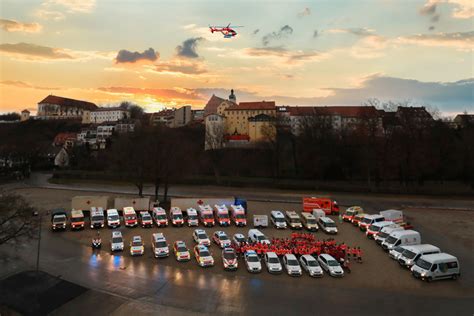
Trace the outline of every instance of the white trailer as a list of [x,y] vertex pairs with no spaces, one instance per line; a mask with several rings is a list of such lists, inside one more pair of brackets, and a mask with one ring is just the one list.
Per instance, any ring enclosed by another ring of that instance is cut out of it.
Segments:
[[254,227],[268,227],[268,216],[266,215],[253,215],[253,221]]
[[124,197],[117,197],[114,201],[114,208],[120,211],[123,211],[123,208],[128,207],[132,207],[137,211],[149,211],[150,209],[150,199],[147,197],[138,198]]
[[89,212],[92,206],[93,207],[106,209],[110,208],[109,205],[109,200],[110,200],[109,196],[76,196],[72,198],[71,205],[71,209],[74,210],[79,210]]

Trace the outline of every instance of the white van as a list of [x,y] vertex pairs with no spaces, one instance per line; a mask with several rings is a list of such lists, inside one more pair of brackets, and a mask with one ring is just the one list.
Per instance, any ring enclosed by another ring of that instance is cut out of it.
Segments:
[[300,216],[294,211],[286,211],[285,213],[287,222],[291,229],[302,229],[303,226],[302,225]]
[[390,250],[389,251],[389,257],[393,259],[398,261],[398,260],[401,256],[404,251],[405,251],[407,246],[397,246]]
[[415,264],[411,269],[412,273],[416,278],[420,278],[423,280],[432,281],[432,280],[448,278],[457,279],[460,275],[460,268],[459,263],[457,258],[449,254],[445,253],[440,253],[436,254],[433,254],[421,256],[415,263]]
[[152,236],[152,250],[155,257],[156,258],[164,257],[168,257],[169,255],[169,246],[163,234],[164,233],[153,233]]
[[440,248],[430,244],[419,244],[421,245],[405,246],[405,250],[402,254],[398,259],[399,264],[408,268],[411,268],[419,257],[426,255],[440,253]]
[[327,217],[320,217],[318,221],[318,225],[325,233],[330,234],[337,234],[338,231],[335,223],[331,218]]
[[324,210],[320,209],[313,209],[312,214],[317,220],[321,217],[326,217],[326,212],[325,214]]
[[248,233],[248,238],[253,242],[257,242],[261,243],[270,244],[270,242],[268,238],[260,231],[257,229],[250,229]]
[[394,223],[390,221],[380,221],[382,222],[377,222],[372,224],[367,228],[366,232],[366,236],[370,239],[370,238],[374,238],[384,227],[398,227],[398,224]]
[[198,214],[196,209],[192,208],[188,208],[186,211],[187,218],[187,223],[189,227],[194,226],[199,226],[199,219]]
[[123,251],[124,249],[124,243],[122,233],[119,231],[114,231],[112,232],[111,245],[111,250],[112,252],[117,251]]
[[159,207],[154,207],[152,212],[152,216],[155,222],[158,227],[164,227],[168,226],[168,220],[166,212],[163,208]]
[[402,246],[417,245],[421,243],[421,237],[418,231],[411,230],[403,230],[401,231],[396,231],[391,233],[382,244],[383,249],[388,251],[398,246]]
[[107,212],[107,223],[108,227],[113,228],[115,228],[120,226],[120,218],[117,209],[108,209]]
[[100,228],[104,227],[104,212],[103,208],[99,207],[100,208],[92,207],[91,206],[90,215],[90,227],[93,228]]
[[280,228],[285,229],[287,228],[287,224],[285,220],[285,217],[281,211],[279,211],[273,210],[275,211],[271,211],[271,221],[275,228],[279,229]]
[[359,222],[359,226],[360,230],[365,231],[371,225],[375,223],[384,221],[385,220],[383,216],[379,214],[368,214],[363,217],[363,219]]
[[309,231],[317,231],[318,229],[317,221],[316,219],[311,213],[307,212],[302,212],[301,217],[302,215],[302,223],[305,228]]
[[379,233],[374,236],[374,240],[375,240],[377,244],[381,245],[390,234],[396,231],[400,231],[405,229],[404,228],[398,225],[393,227],[388,226],[381,229]]

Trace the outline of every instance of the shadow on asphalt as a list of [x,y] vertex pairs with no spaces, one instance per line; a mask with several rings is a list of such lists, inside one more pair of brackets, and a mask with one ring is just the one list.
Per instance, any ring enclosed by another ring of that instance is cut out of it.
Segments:
[[64,304],[88,291],[86,288],[64,280],[41,271],[37,273],[36,271],[25,271],[9,277],[0,281],[0,305],[3,305],[23,315],[46,315]]

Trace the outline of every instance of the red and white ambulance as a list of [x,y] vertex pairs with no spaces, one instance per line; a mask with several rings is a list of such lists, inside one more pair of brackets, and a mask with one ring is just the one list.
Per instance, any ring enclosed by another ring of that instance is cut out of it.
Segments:
[[232,220],[236,226],[238,226],[242,227],[247,225],[245,210],[241,205],[231,205],[230,208],[231,212],[231,216]]
[[202,224],[207,227],[211,227],[215,225],[215,221],[212,209],[209,205],[199,205],[199,217]]
[[130,227],[134,227],[138,225],[137,215],[133,207],[124,207],[123,210],[123,216],[125,224],[125,226]]

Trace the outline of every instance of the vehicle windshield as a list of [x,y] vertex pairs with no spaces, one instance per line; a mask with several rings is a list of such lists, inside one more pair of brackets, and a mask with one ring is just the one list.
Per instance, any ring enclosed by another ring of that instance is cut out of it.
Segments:
[[327,227],[336,227],[336,224],[333,222],[326,222],[325,225]]
[[66,220],[66,217],[64,216],[56,216],[53,218],[53,222],[62,222]]
[[245,215],[243,214],[237,214],[235,217],[238,219],[245,219]]
[[142,219],[145,220],[151,220],[151,218],[149,214],[144,214],[146,215],[142,215]]
[[263,236],[257,236],[257,240],[259,241],[263,241],[268,239],[266,237],[262,235]]
[[203,257],[209,257],[210,255],[210,253],[206,250],[204,250],[200,252],[200,256]]
[[378,237],[382,238],[386,238],[389,234],[385,232],[380,232],[378,235]]
[[114,221],[119,220],[119,216],[117,215],[110,215],[112,216],[108,216],[108,219],[112,221]]
[[133,247],[137,247],[142,246],[142,242],[140,241],[133,241],[132,244]]
[[328,265],[334,267],[339,266],[339,263],[335,260],[328,260]]
[[167,245],[165,241],[157,241],[159,242],[155,242],[155,247],[158,248],[163,248],[167,247]]
[[405,250],[402,254],[405,258],[409,259],[413,259],[416,255],[417,254],[409,250]]
[[204,214],[202,217],[205,219],[211,219],[214,217],[210,214]]
[[373,221],[372,220],[368,218],[364,218],[362,221],[362,223],[369,224]]
[[98,221],[103,221],[104,219],[105,218],[101,215],[95,215],[97,216],[92,216],[91,220],[95,222]]
[[197,220],[197,216],[195,215],[189,215],[188,218],[188,220]]
[[372,225],[369,226],[369,230],[370,230],[374,232],[378,232],[381,228],[380,226]]
[[257,256],[255,255],[251,255],[247,256],[247,261],[250,262],[258,262],[259,260]]
[[199,233],[201,234],[198,234],[198,238],[201,239],[208,239],[207,235],[203,233]]
[[279,259],[275,257],[270,257],[268,260],[269,263],[274,264],[280,263]]
[[178,252],[187,252],[188,251],[186,247],[182,246],[179,246],[177,249]]
[[127,220],[132,220],[136,219],[136,216],[134,215],[126,215],[125,218]]
[[310,218],[312,219],[307,219],[307,223],[310,224],[316,224],[316,219],[314,219]]
[[318,265],[317,261],[315,260],[308,260],[307,262],[307,266],[313,267],[317,267]]
[[293,259],[290,259],[287,261],[288,265],[293,266],[297,266],[298,264],[297,260]]
[[112,243],[122,243],[123,241],[121,237],[114,237],[116,238],[112,238]]
[[218,214],[218,217],[224,219],[228,219],[229,217],[229,215],[227,214]]
[[166,220],[166,215],[164,214],[159,214],[161,215],[157,215],[157,218],[160,220]]
[[228,260],[231,260],[236,258],[236,255],[232,252],[224,252],[224,253],[223,257]]
[[406,250],[401,246],[398,246],[394,248],[394,252],[395,251],[399,253],[402,253]]
[[355,211],[351,210],[346,210],[345,215],[352,216],[354,215]]
[[390,244],[394,244],[397,240],[398,239],[392,236],[390,236],[386,239],[386,243]]
[[241,242],[245,241],[245,238],[243,237],[235,237],[236,241]]
[[298,218],[290,218],[290,222],[293,223],[300,223],[300,219]]
[[280,222],[284,222],[286,221],[282,218],[279,217],[275,218],[275,222],[282,223]]
[[173,219],[178,220],[183,219],[183,216],[180,214],[174,214],[173,217]]
[[221,240],[228,240],[229,238],[225,235],[220,235],[219,238]]
[[421,268],[427,270],[429,270],[430,269],[432,264],[430,262],[426,261],[421,258],[419,258],[416,262],[415,264]]

